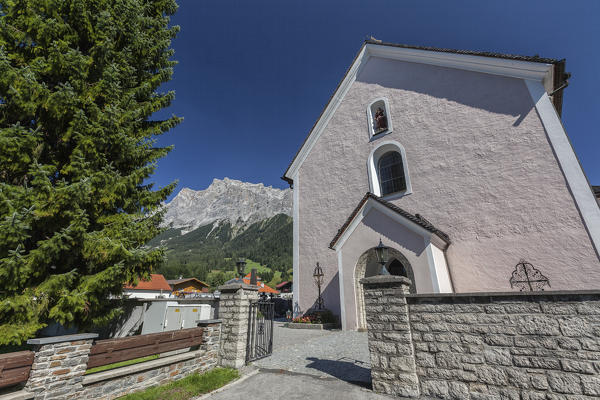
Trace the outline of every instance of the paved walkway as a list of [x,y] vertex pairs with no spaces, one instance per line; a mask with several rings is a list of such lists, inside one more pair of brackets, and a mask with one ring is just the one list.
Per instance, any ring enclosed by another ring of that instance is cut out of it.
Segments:
[[283,372],[273,372],[261,370],[259,373],[239,382],[234,383],[226,388],[203,399],[210,400],[248,400],[252,399],[269,400],[310,400],[314,399],[321,400],[390,400],[390,397],[373,393],[371,390],[333,378],[318,378],[314,376]]
[[274,337],[274,348],[271,356],[253,363],[253,365],[266,369],[283,370],[324,377],[333,377],[348,382],[369,386],[371,382],[369,356],[366,332],[317,330],[284,328],[282,322],[275,322]]
[[260,368],[258,373],[209,396],[207,400],[229,400],[258,398],[267,400],[294,399],[307,400],[311,399],[344,400],[389,400],[389,397],[373,393],[370,389],[370,367],[366,333],[350,331],[326,331],[284,328],[282,322],[275,322],[273,355],[253,363],[252,368]]

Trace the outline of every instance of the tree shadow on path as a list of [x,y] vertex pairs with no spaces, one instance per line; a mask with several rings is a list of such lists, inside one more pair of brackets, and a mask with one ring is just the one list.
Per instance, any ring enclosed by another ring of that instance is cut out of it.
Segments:
[[341,358],[338,360],[321,359],[313,357],[307,357],[306,359],[311,362],[305,367],[317,370],[349,383],[371,389],[371,369],[356,364],[364,364],[364,362],[347,358]]

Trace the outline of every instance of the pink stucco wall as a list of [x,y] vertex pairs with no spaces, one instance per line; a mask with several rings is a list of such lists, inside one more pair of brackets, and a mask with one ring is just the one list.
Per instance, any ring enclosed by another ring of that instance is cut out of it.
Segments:
[[[320,138],[300,168],[298,181],[294,188],[298,190],[299,276],[294,277],[300,288],[299,305],[302,312],[314,303],[316,293],[311,274],[317,260],[324,267],[327,281],[324,296],[327,307],[339,313],[339,290],[336,253],[328,248],[328,244],[369,187],[367,161],[370,151],[383,140],[395,140],[405,147],[413,193],[391,202],[412,213],[419,213],[450,236],[452,244],[445,253],[456,292],[510,291],[509,278],[517,262],[523,258],[539,268],[550,280],[553,290],[596,288],[600,286],[600,263],[549,143],[544,129],[525,84],[522,80],[434,66],[372,58],[362,70]],[[366,113],[367,104],[379,96],[389,99],[394,132],[381,139],[370,141]],[[344,260],[344,276],[352,276],[356,260]],[[362,243],[363,248],[352,250],[359,255],[378,243]]]

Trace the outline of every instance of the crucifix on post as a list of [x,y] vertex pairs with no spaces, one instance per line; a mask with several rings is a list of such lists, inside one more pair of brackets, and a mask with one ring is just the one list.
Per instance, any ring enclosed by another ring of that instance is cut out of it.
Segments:
[[316,310],[323,310],[324,308],[324,302],[321,295],[321,287],[324,282],[324,274],[322,269],[319,264],[319,262],[317,262],[313,273],[313,277],[316,285],[318,289],[318,295],[316,303]]

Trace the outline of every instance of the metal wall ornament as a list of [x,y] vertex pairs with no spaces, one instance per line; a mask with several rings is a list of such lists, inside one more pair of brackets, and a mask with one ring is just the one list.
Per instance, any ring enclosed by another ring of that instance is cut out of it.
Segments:
[[551,287],[549,279],[531,264],[522,259],[516,266],[509,281],[512,288],[516,287],[521,291],[544,291],[545,286]]
[[317,262],[313,274],[313,278],[316,285],[318,289],[318,296],[316,302],[316,310],[323,310],[324,308],[324,302],[321,293],[321,288],[324,282],[324,273],[322,268],[320,267],[319,262]]

